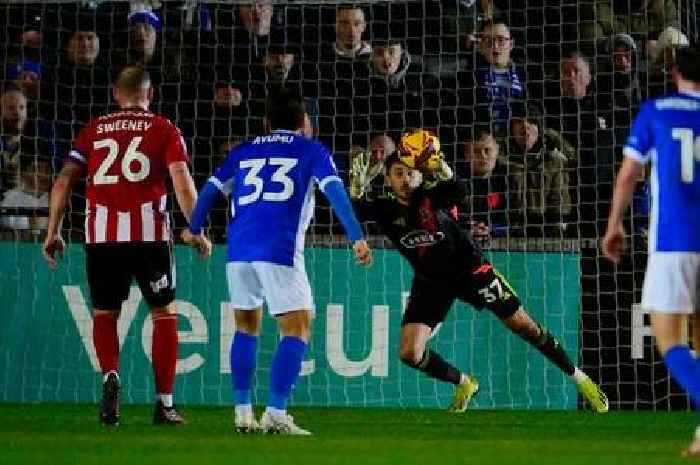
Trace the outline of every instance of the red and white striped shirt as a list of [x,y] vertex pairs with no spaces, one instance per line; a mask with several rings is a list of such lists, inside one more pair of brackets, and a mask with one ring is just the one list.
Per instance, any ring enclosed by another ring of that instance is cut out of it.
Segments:
[[179,129],[166,118],[140,109],[126,109],[91,120],[83,129],[75,140],[69,156],[71,160],[85,166],[87,170],[86,213],[85,227],[86,243],[133,242],[169,241],[171,236],[170,220],[167,208],[167,187],[168,167],[171,163],[188,160],[187,151]]

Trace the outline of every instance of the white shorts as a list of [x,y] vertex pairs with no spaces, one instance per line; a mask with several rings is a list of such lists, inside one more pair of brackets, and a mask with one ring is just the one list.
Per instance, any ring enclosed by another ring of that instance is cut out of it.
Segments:
[[267,302],[270,315],[274,316],[297,310],[308,310],[314,313],[314,304],[310,285],[303,265],[295,267],[291,267],[264,262],[227,262],[227,278],[231,303],[233,308],[237,310],[254,310]]
[[651,312],[675,314],[691,314],[700,312],[700,253],[672,252],[653,252],[649,255],[642,296],[642,308]]

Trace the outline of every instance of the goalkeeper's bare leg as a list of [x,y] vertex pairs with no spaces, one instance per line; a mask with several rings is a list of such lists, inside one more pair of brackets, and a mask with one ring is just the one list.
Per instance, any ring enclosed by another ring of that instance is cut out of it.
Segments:
[[604,392],[581,370],[575,366],[555,337],[545,328],[537,322],[520,306],[516,312],[510,316],[501,318],[504,324],[513,332],[532,345],[573,380],[589,407],[597,413],[604,413],[608,411],[608,400]]
[[400,342],[400,359],[407,365],[420,371],[433,378],[455,385],[455,394],[450,410],[456,412],[462,412],[466,410],[469,402],[478,389],[478,383],[476,379],[462,372],[457,368],[446,361],[437,353],[426,347],[434,329],[424,323],[406,323],[401,327]]

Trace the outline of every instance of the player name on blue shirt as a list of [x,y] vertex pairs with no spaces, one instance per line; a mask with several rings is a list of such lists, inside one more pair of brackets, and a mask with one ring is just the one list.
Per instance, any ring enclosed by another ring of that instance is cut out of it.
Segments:
[[641,108],[635,120],[624,150],[624,155],[643,163],[651,162],[650,188],[651,198],[649,252],[700,252],[700,93],[676,93],[649,100]]
[[228,260],[248,262],[259,261],[291,266],[302,260],[305,235],[314,211],[314,187],[317,183],[322,190],[331,181],[341,182],[329,151],[321,144],[291,131],[278,130],[268,135],[258,137],[233,149],[227,158],[210,179],[224,194],[230,195],[231,215],[227,233],[228,245]]

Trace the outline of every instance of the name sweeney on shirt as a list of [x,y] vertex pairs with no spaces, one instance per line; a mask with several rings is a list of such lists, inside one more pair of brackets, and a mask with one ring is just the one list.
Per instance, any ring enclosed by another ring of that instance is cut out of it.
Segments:
[[100,134],[123,130],[130,131],[147,131],[152,125],[152,123],[144,120],[123,119],[117,120],[111,123],[97,124],[96,133]]

